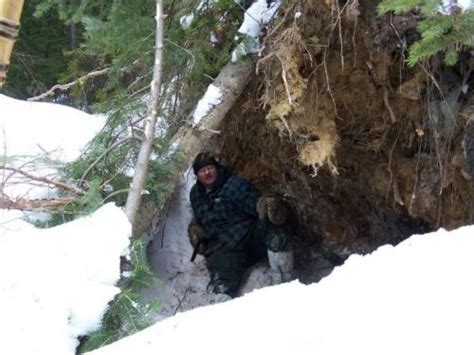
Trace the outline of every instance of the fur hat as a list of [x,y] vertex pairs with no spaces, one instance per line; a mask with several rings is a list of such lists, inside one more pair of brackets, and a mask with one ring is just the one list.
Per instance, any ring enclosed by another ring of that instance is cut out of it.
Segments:
[[219,164],[216,158],[209,152],[200,152],[196,157],[192,165],[193,170],[195,174],[202,168],[209,165],[213,165],[217,167],[219,166]]

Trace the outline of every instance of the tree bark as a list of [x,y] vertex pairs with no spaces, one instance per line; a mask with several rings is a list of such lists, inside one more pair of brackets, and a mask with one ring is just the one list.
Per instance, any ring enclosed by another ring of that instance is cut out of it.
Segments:
[[213,83],[213,85],[219,88],[223,94],[221,102],[212,108],[207,115],[203,117],[199,123],[195,126],[188,125],[181,128],[175,136],[173,141],[178,143],[180,149],[182,149],[190,161],[202,150],[205,144],[221,128],[226,115],[236,102],[249,82],[255,70],[255,66],[251,59],[247,59],[237,63],[230,62],[225,65]]
[[19,22],[23,6],[24,0],[1,0],[0,3],[0,89],[1,89],[6,79],[6,74],[10,63],[10,59],[14,43],[18,37],[19,29],[20,26]]
[[75,198],[69,197],[64,198],[48,199],[42,199],[34,200],[19,198],[11,199],[4,196],[0,196],[0,208],[3,209],[29,210],[47,209],[51,209],[60,208],[65,206],[73,202]]
[[152,150],[155,133],[155,129],[157,117],[157,110],[161,83],[162,67],[163,45],[163,13],[162,0],[156,0],[156,18],[157,26],[155,44],[156,42],[154,71],[151,86],[150,100],[148,104],[147,116],[145,122],[145,136],[142,142],[137,161],[131,187],[127,199],[125,208],[125,212],[131,224],[134,225],[138,209],[140,205],[141,197],[148,167],[149,158]]

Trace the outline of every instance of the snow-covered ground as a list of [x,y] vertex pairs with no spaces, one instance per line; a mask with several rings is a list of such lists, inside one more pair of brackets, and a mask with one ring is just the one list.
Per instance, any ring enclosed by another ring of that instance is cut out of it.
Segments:
[[474,354],[474,342],[472,334],[474,327],[474,295],[473,274],[474,226],[468,226],[449,232],[442,230],[431,234],[413,236],[396,247],[384,246],[367,256],[354,255],[319,283],[305,286],[297,281],[262,289],[225,303],[198,308],[164,320],[137,334],[90,353],[94,355],[117,355],[135,353],[142,355],[162,353],[169,354],[203,353],[208,354],[360,354],[368,355],[399,354]]
[[[78,337],[97,329],[108,304],[120,290],[114,286],[120,277],[120,255],[127,255],[131,228],[124,212],[109,203],[90,216],[50,229],[38,229],[21,219],[24,215],[22,211],[0,209],[0,331],[1,336],[0,354],[34,354],[61,355],[74,354],[79,343]],[[0,95],[0,126],[3,133],[0,139],[0,144],[3,148],[3,166],[21,169],[37,176],[54,175],[59,164],[76,159],[84,147],[103,125],[103,120],[72,108],[56,104],[24,102]],[[39,187],[25,181],[14,181],[3,169],[2,180],[2,190],[11,198],[39,198],[54,195],[54,190],[44,186]]]
[[90,216],[49,229],[37,229],[31,226],[0,235],[0,331],[2,335],[0,343],[0,354],[34,355],[73,355],[79,343],[77,337],[97,329],[108,304],[120,290],[114,286],[120,277],[120,255],[127,255],[131,228],[124,212],[111,204],[107,204]]

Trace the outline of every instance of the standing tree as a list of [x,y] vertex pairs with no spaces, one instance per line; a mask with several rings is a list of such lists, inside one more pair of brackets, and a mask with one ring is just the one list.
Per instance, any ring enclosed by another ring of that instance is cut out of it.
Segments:
[[150,97],[145,122],[144,136],[141,145],[130,190],[127,199],[125,208],[125,212],[131,224],[134,225],[137,212],[140,205],[141,197],[148,167],[149,160],[152,149],[155,136],[155,129],[158,112],[157,112],[159,101],[162,71],[163,45],[163,13],[162,0],[156,0],[156,24],[157,22],[155,42],[156,43],[155,54],[155,59],[153,73],[153,78],[151,82],[151,86]]

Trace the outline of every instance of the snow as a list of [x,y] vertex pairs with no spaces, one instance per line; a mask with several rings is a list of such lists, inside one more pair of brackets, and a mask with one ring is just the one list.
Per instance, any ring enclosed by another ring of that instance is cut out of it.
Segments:
[[181,17],[180,20],[180,24],[182,28],[182,29],[186,30],[187,29],[191,26],[192,22],[194,19],[194,14],[189,14],[191,15],[186,15]]
[[266,0],[256,0],[247,10],[244,15],[244,20],[238,32],[244,35],[245,39],[237,45],[236,49],[233,51],[231,61],[235,63],[244,56],[250,53],[259,53],[261,50],[261,46],[259,41],[259,37],[263,28],[273,17],[281,4],[281,0],[277,0],[271,3],[268,8]]
[[92,215],[49,229],[37,229],[32,226],[0,235],[0,303],[0,334],[4,334],[0,347],[0,352],[6,354],[38,354],[59,355],[74,354],[78,343],[77,337],[97,329],[108,303],[120,290],[114,286],[120,276],[120,256],[128,252],[129,238],[131,234],[131,227],[124,213],[112,204],[107,204]]
[[[0,128],[2,132],[0,136],[0,145],[6,160],[5,166],[16,168],[36,176],[54,178],[57,174],[57,168],[64,162],[76,160],[84,147],[104,125],[105,117],[101,116],[94,116],[73,108],[57,104],[17,100],[0,94]],[[42,185],[32,184],[30,180],[26,181],[21,175],[16,174],[6,178],[9,174],[4,174],[2,178],[2,190],[11,198],[29,198],[36,199],[56,197],[57,193],[53,188]],[[26,215],[33,220],[45,220],[45,214],[34,213],[26,213],[8,210],[0,210],[0,223],[5,229],[4,222],[8,222],[8,228],[17,228],[13,225],[21,225],[24,223],[18,220]]]
[[474,0],[454,0],[456,1],[448,0],[442,0],[439,6],[438,5],[438,10],[440,14],[449,16],[453,16],[461,10],[461,12],[464,12],[472,9],[474,5]]
[[66,161],[71,161],[77,158],[82,148],[104,124],[104,118],[98,118],[76,109],[57,104],[38,102],[29,102],[14,99],[0,94],[0,106],[1,110],[0,125],[2,132],[0,139],[0,145],[3,151],[5,144],[7,156],[22,155],[38,155],[48,151],[51,158]]
[[296,281],[259,290],[225,303],[198,308],[166,319],[143,331],[88,354],[94,355],[115,355],[135,353],[143,355],[161,353],[169,354],[202,353],[205,346],[206,354],[233,354],[254,353],[277,354],[378,354],[472,354],[474,350],[472,331],[474,324],[474,289],[472,284],[474,227],[470,226],[449,232],[442,230],[431,234],[413,236],[396,247],[384,246],[367,256],[354,255],[319,283],[306,286]]
[[[0,354],[35,354],[60,355],[75,354],[79,336],[84,335],[98,328],[108,304],[120,290],[114,286],[120,276],[120,256],[127,256],[131,227],[124,213],[112,204],[107,204],[91,215],[50,229],[39,229],[23,220],[24,212],[0,209],[0,220],[0,332],[3,336],[0,345]],[[11,162],[7,159],[8,165],[25,169],[24,162],[42,160],[46,150],[50,159],[69,161],[78,157],[83,147],[103,125],[104,120],[72,108],[55,104],[26,102],[0,95],[0,124],[3,131],[1,143],[7,156],[21,155],[23,159],[17,159]],[[32,191],[28,184],[18,184],[13,189],[6,186],[4,192],[12,192],[29,197],[47,196],[51,191]],[[54,173],[57,165],[35,164],[31,169],[34,174]]]
[[219,104],[222,100],[223,93],[220,88],[212,84],[208,86],[205,94],[198,103],[193,115],[193,126],[198,125],[202,118],[215,106]]
[[[443,0],[443,3],[442,8],[445,9],[449,9],[452,5],[458,6],[464,11],[465,11],[474,7],[474,1],[472,0],[456,0],[458,1]],[[450,14],[450,11],[446,11],[442,10],[443,13]]]

